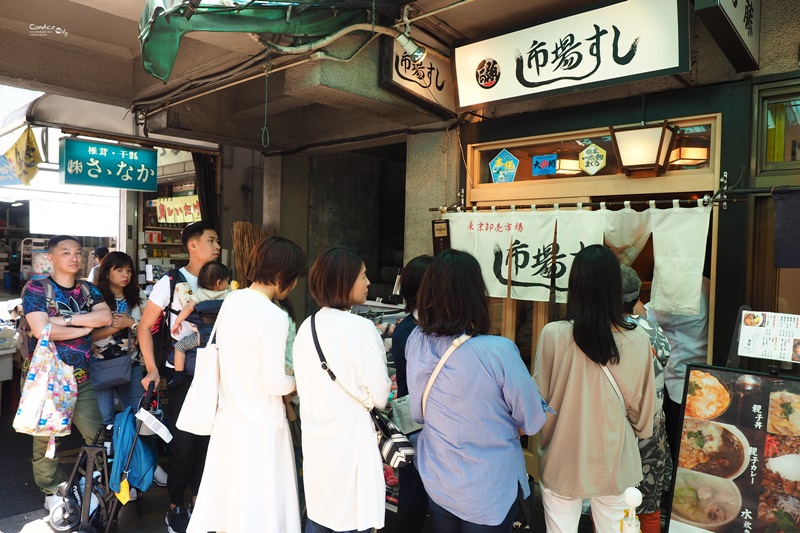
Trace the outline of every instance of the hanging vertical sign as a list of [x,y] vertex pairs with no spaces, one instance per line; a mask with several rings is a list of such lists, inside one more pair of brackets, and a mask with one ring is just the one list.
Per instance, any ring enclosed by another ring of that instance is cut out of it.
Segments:
[[379,84],[384,87],[448,119],[453,116],[455,107],[454,84],[449,58],[444,56],[429,48],[424,60],[418,63],[412,62],[411,58],[403,49],[397,40],[387,36],[382,36],[380,57],[381,65]]
[[695,11],[699,16],[734,68],[739,72],[754,70],[759,68],[761,0],[695,0]]
[[153,192],[157,191],[157,150],[136,146],[130,146],[66,137],[59,140],[59,167],[61,183],[115,188]]
[[494,104],[583,88],[597,87],[689,71],[689,45],[688,8],[686,0],[627,0],[455,48],[454,57],[457,86],[457,110],[464,111]]

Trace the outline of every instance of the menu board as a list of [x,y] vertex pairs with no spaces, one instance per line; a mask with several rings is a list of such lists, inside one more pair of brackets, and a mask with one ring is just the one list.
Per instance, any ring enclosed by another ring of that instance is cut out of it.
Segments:
[[689,364],[677,472],[673,482],[672,501],[668,532],[694,532],[698,531],[788,533],[800,532],[800,380],[738,370]]
[[751,311],[742,312],[738,354],[742,356],[800,363],[800,315]]

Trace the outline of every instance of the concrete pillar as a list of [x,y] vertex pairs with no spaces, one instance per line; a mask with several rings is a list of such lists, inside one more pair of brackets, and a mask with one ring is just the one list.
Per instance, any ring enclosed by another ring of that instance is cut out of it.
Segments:
[[429,208],[449,205],[457,200],[460,160],[461,156],[456,132],[452,130],[448,131],[409,135],[408,140],[406,175],[406,193],[404,255],[404,264],[412,258],[422,254],[432,254],[431,221],[437,217],[436,213],[429,212]]

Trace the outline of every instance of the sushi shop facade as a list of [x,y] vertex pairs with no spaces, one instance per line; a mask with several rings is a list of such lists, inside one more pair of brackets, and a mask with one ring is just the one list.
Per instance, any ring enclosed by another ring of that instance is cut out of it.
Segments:
[[[684,494],[706,481],[719,495],[726,518],[712,521],[674,505],[672,531],[686,525],[725,531],[762,530],[793,515],[779,506],[800,505],[800,494],[781,493],[781,477],[766,465],[782,465],[800,436],[800,430],[780,418],[780,397],[800,410],[800,388],[791,359],[793,334],[800,350],[800,322],[789,324],[789,317],[800,314],[800,299],[793,258],[781,257],[780,206],[773,187],[791,199],[793,186],[800,185],[800,166],[787,147],[797,118],[785,113],[800,96],[797,72],[752,79],[736,76],[703,86],[686,83],[693,75],[697,43],[691,42],[690,19],[704,4],[697,1],[691,14],[687,2],[650,2],[644,0],[619,3],[458,47],[452,57],[457,80],[458,108],[480,118],[462,127],[461,207],[441,210],[433,225],[434,250],[449,246],[472,252],[480,262],[489,293],[493,333],[514,339],[532,372],[538,334],[545,324],[565,315],[568,273],[575,254],[589,244],[606,244],[642,278],[641,300],[656,309],[682,315],[700,314],[703,279],[709,279],[707,368],[692,368],[690,390],[699,390],[701,380],[708,380],[707,394],[685,399],[687,430],[721,434],[731,471],[715,470],[717,457],[697,457],[682,447],[677,480]],[[739,71],[758,69],[758,31],[754,51],[744,28],[713,26],[719,11],[703,19],[731,64]],[[529,472],[536,476],[535,441],[529,438],[526,456]],[[667,86],[676,79],[682,87],[648,93],[648,84]],[[721,43],[740,30],[746,37],[727,48]],[[489,118],[492,108],[520,110]],[[577,103],[560,108],[553,95]],[[621,97],[609,100],[597,95],[604,90]],[[594,95],[582,100],[579,91]],[[755,349],[773,342],[771,349]]]

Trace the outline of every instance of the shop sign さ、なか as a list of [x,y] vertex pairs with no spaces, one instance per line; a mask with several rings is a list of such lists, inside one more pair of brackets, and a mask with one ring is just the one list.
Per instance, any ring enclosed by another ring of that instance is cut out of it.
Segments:
[[61,182],[67,184],[86,185],[155,192],[157,188],[157,151],[152,149],[64,137],[59,140],[60,174]]
[[518,166],[519,160],[504,148],[490,163],[490,167],[493,183],[502,183],[513,182]]

